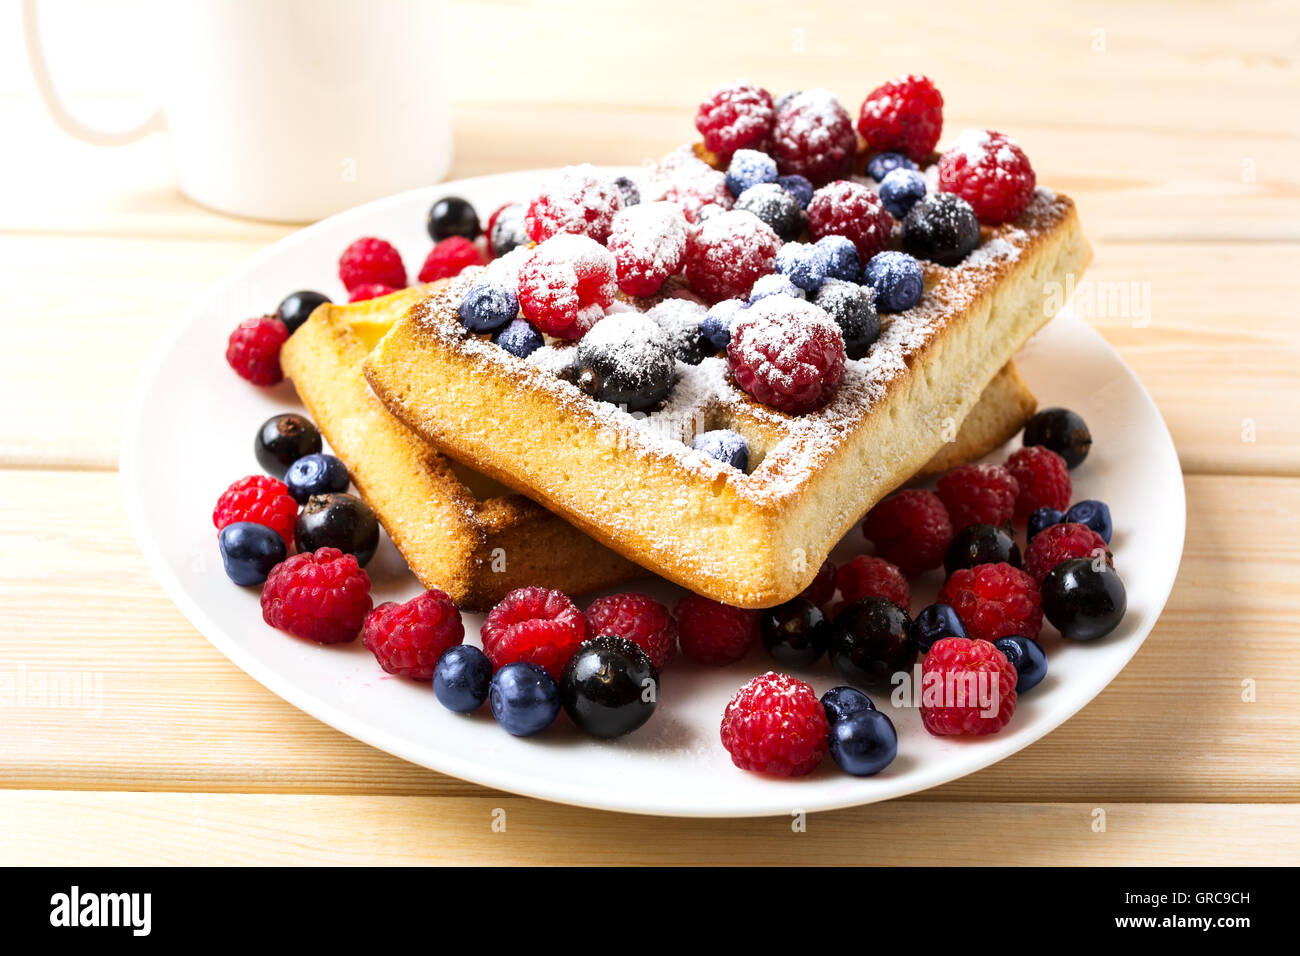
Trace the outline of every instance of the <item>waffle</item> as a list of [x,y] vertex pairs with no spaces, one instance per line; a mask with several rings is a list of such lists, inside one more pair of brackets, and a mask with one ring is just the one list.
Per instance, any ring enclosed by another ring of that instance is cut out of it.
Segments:
[[[1081,273],[1092,255],[1071,200],[1041,189],[1017,222],[985,230],[979,248],[954,268],[924,263],[925,293],[920,305],[892,317],[865,358],[848,362],[835,398],[818,412],[792,417],[755,403],[730,381],[724,360],[714,357],[683,369],[668,401],[649,415],[634,415],[593,399],[556,374],[568,361],[564,348],[544,347],[522,361],[463,328],[455,310],[467,278],[420,301],[405,314],[366,359],[366,378],[388,409],[414,431],[450,455],[541,503],[630,560],[700,594],[743,608],[781,604],[804,589],[835,543],[881,498],[927,465],[1017,349],[1050,318],[1046,305],[1051,284]],[[686,443],[698,430],[732,428],[749,442],[752,470],[746,474],[694,451]]]
[[[645,573],[635,565],[528,499],[444,457],[386,411],[369,391],[361,370],[365,355],[411,305],[447,284],[440,282],[349,305],[324,305],[288,340],[281,353],[282,365],[334,451],[347,464],[356,484],[423,585],[442,589],[467,610],[487,610],[514,587],[535,584],[577,594],[614,585]],[[923,471],[939,471],[987,453],[1020,429],[1036,407],[1034,397],[1010,362],[988,387],[962,427]]]

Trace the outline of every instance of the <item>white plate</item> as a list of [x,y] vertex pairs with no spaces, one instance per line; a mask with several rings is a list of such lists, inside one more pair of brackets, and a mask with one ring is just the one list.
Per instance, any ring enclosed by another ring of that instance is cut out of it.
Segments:
[[[1109,502],[1117,524],[1111,550],[1128,589],[1128,614],[1117,632],[1089,645],[1066,642],[1044,625],[1051,672],[1039,687],[1023,696],[1010,727],[989,739],[942,739],[924,732],[916,709],[893,709],[877,694],[899,729],[899,758],[873,779],[843,775],[828,758],[812,776],[794,780],[769,778],[735,769],[717,738],[721,711],[736,688],[770,666],[761,646],[737,665],[711,670],[680,659],[666,670],[658,711],[642,730],[615,742],[583,737],[564,718],[539,738],[517,739],[500,730],[486,713],[460,717],[438,706],[428,686],[385,675],[361,644],[321,648],[273,630],[262,622],[256,590],[236,588],[223,573],[210,516],[214,501],[230,481],[258,470],[252,451],[255,428],[271,414],[300,407],[288,384],[264,391],[239,381],[223,360],[226,336],[240,318],[269,311],[288,291],[314,287],[341,300],[335,261],[345,245],[361,235],[378,235],[396,243],[414,276],[431,244],[423,228],[426,211],[439,195],[463,195],[485,215],[500,203],[531,195],[544,171],[468,179],[395,196],[327,219],[267,248],[212,287],[176,325],[143,371],[130,407],[120,466],[129,519],[145,556],[173,600],[202,634],[247,673],[290,702],[342,731],[412,762],[481,784],[549,800],[620,811],[683,816],[753,816],[830,809],[898,797],[967,775],[1020,750],[1062,723],[1096,696],[1136,652],[1163,608],[1177,572],[1184,535],[1184,488],[1171,437],[1147,393],[1112,349],[1083,320],[1065,311],[1026,347],[1017,362],[1041,403],[1075,408],[1089,423],[1096,441],[1088,461],[1074,472],[1075,499],[1096,497]],[[419,587],[387,539],[370,566],[376,603],[418,594]],[[826,660],[801,675],[821,692],[839,682]],[[940,583],[937,572],[913,586],[917,608],[931,600]],[[659,581],[638,586],[670,602],[679,591]],[[838,556],[851,556],[863,543],[855,530]],[[479,615],[466,615],[467,631],[476,640]]]

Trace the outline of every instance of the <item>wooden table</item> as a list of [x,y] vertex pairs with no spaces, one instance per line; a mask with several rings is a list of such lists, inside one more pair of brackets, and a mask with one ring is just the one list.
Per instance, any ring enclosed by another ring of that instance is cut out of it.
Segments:
[[[501,794],[412,766],[346,737],[276,698],[226,660],[185,621],[148,572],[125,523],[115,466],[125,401],[143,361],[189,301],[230,268],[291,229],[218,216],[189,203],[173,189],[165,137],[110,151],[73,144],[46,121],[23,74],[15,29],[3,31],[0,121],[6,140],[0,203],[0,288],[4,297],[0,432],[0,678],[79,671],[102,681],[102,713],[5,703],[0,741],[0,863],[492,862],[1273,863],[1300,859],[1300,326],[1288,292],[1300,257],[1297,5],[1082,4],[1071,13],[1036,3],[994,22],[975,5],[934,1],[918,11],[841,2],[774,16],[718,11],[717,5],[657,2],[622,16],[607,4],[453,4],[450,29],[475,40],[447,51],[457,123],[454,177],[577,161],[626,162],[660,154],[690,136],[694,104],[716,83],[744,74],[776,90],[820,84],[838,91],[852,109],[879,80],[906,70],[927,71],[945,91],[948,133],[979,123],[1017,136],[1045,182],[1076,197],[1097,255],[1087,278],[1098,290],[1134,289],[1150,309],[1101,307],[1091,319],[1145,381],[1171,428],[1186,474],[1189,514],[1183,568],[1164,616],[1135,660],[1093,704],[1041,742],[987,770],[907,800],[814,816],[800,835],[785,820],[673,821],[578,810]],[[90,100],[122,102],[92,59],[68,83]],[[507,809],[507,832],[492,832],[493,808]],[[1106,810],[1106,832],[1093,830],[1094,809]]]

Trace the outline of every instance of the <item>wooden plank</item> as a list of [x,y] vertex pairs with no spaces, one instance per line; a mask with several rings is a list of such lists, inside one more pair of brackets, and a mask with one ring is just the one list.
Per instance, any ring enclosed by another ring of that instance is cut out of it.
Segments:
[[[0,670],[86,673],[103,681],[101,708],[6,707],[0,786],[41,788],[467,795],[488,792],[405,763],[352,740],[282,702],[229,663],[187,624],[150,577],[123,523],[115,474],[0,470]],[[1299,479],[1205,476],[1188,479],[1189,529],[1182,571],[1165,614],[1137,657],[1100,697],[1052,735],[1000,764],[925,795],[930,800],[1288,801],[1300,799],[1300,766],[1293,758],[1300,741],[1300,660],[1294,625],[1300,614],[1300,524],[1297,520]],[[1241,681],[1257,681],[1256,702],[1241,701]]]
[[[1121,865],[1125,864],[1238,865],[1292,864],[1300,851],[1300,807],[1259,805],[1039,803],[1019,804],[900,802],[812,815],[797,833],[791,817],[738,820],[673,820],[598,812],[506,797],[433,798],[359,796],[53,792],[0,792],[0,865],[94,865],[443,864],[534,865],[721,864],[788,865],[797,864],[952,865]],[[1094,831],[1095,821],[1104,820],[1105,832]]]

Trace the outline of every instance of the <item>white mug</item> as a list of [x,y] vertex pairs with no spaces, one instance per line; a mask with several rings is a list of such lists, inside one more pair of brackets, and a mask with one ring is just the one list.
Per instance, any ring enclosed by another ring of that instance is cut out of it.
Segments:
[[448,172],[452,154],[452,136],[441,50],[442,3],[435,0],[187,0],[159,4],[151,28],[157,35],[160,106],[154,115],[135,129],[114,133],[97,130],[76,118],[59,98],[42,51],[35,0],[24,0],[23,13],[29,57],[39,94],[55,122],[70,135],[97,145],[121,145],[164,128],[170,134],[178,185],[185,194],[203,206],[246,217],[293,222],[313,221],[366,201],[438,181]]

